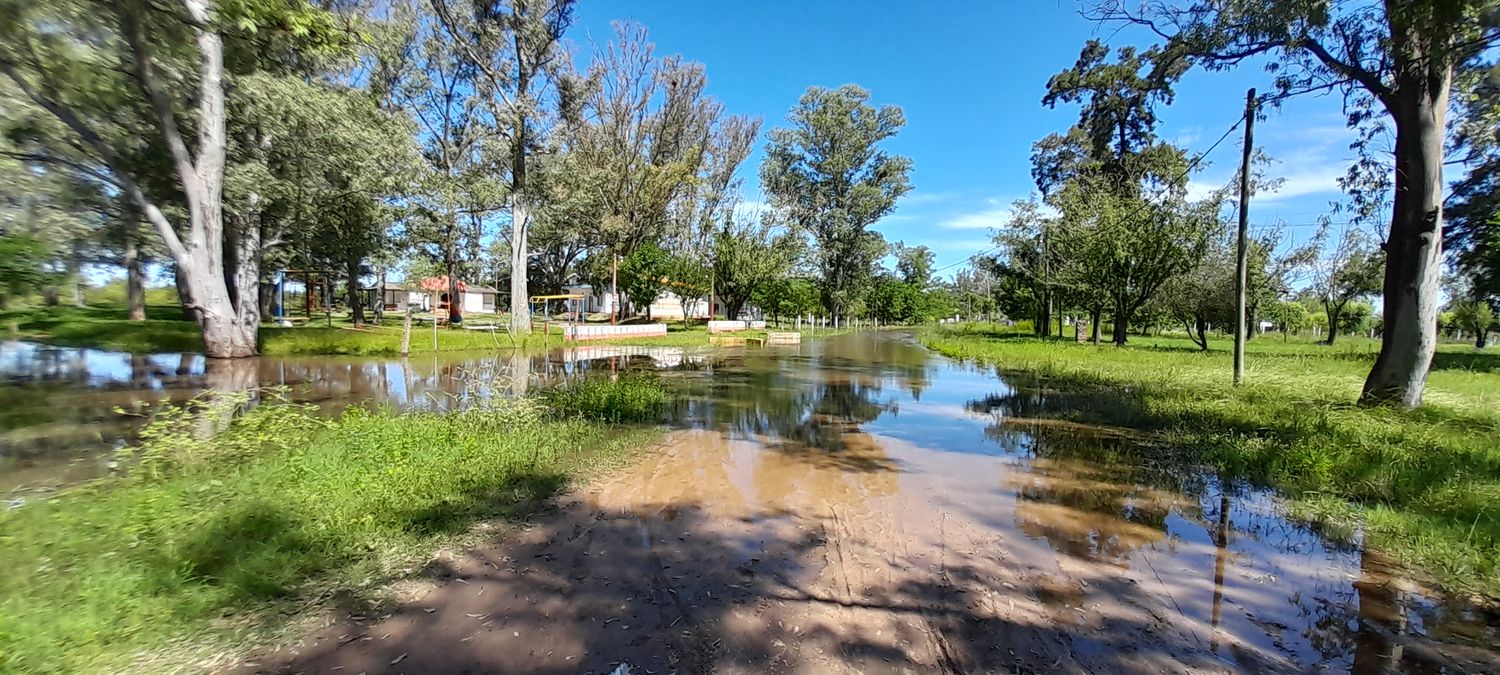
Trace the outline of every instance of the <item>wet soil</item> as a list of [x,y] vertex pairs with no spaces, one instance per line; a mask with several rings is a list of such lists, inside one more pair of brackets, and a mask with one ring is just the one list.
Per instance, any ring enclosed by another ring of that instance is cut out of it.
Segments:
[[799,348],[731,353],[669,369],[677,393],[668,440],[626,468],[567,494],[555,507],[482,547],[439,556],[385,615],[341,615],[318,632],[242,663],[244,672],[447,672],[606,673],[625,663],[637,673],[886,672],[1500,672],[1500,627],[1484,611],[1426,591],[1353,542],[1333,542],[1288,519],[1272,494],[1178,465],[1155,466],[1134,434],[1041,418],[1049,396],[977,368],[942,360],[895,336],[854,336]]

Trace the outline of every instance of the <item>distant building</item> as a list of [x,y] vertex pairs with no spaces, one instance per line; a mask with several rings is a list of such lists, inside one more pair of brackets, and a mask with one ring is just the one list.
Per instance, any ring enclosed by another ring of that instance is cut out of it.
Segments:
[[[388,282],[380,292],[383,310],[387,312],[403,312],[409,305],[419,312],[430,312],[441,304],[441,297],[446,293],[447,279],[442,277],[422,279],[417,288],[410,288],[405,284]],[[460,310],[464,314],[478,314],[493,313],[497,312],[499,292],[494,288],[469,284],[459,281]],[[367,301],[372,300],[378,289],[368,287],[365,291]]]

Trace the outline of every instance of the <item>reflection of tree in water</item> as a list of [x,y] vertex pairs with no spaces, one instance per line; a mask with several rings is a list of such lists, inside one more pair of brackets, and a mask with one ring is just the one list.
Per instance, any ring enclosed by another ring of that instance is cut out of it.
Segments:
[[1309,643],[1327,659],[1350,658],[1350,672],[1358,675],[1393,672],[1402,673],[1444,672],[1442,664],[1431,659],[1422,649],[1406,649],[1400,636],[1416,634],[1433,639],[1483,645],[1494,641],[1494,629],[1485,626],[1483,620],[1471,616],[1474,610],[1457,599],[1432,600],[1404,588],[1397,571],[1377,555],[1366,551],[1355,551],[1359,566],[1357,579],[1335,579],[1335,588],[1322,589],[1311,608],[1312,616],[1305,633]]
[[723,430],[739,436],[769,436],[827,450],[840,450],[843,446],[843,436],[893,408],[893,404],[881,400],[882,384],[879,378],[855,371],[819,370],[814,363],[804,367],[773,362],[735,363],[740,359],[732,357],[716,363],[704,376],[681,382],[674,398],[670,418],[680,424]]
[[1018,527],[1032,537],[1045,538],[1056,551],[1082,559],[1124,564],[1135,549],[1166,537],[1166,519],[1180,504],[1173,493],[1156,489],[1137,481],[1137,471],[1117,464],[1096,464],[1080,458],[1099,456],[1100,446],[1124,441],[1075,431],[1063,432],[1034,429],[1029,434],[1032,457],[1005,474],[1007,484],[1017,496],[1016,519]]

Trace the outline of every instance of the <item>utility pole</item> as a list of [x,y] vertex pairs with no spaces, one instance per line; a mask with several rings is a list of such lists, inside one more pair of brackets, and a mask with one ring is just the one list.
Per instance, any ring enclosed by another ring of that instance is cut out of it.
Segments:
[[1247,90],[1242,164],[1239,188],[1239,204],[1237,246],[1237,308],[1233,358],[1233,385],[1242,385],[1244,368],[1247,326],[1248,206],[1250,195],[1250,166],[1252,155],[1252,138],[1256,104],[1256,88]]

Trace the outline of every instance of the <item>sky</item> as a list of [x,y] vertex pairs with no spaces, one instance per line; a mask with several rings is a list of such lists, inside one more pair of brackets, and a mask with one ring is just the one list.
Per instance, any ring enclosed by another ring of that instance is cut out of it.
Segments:
[[[741,170],[743,199],[752,207],[763,199],[757,177],[767,129],[785,125],[785,116],[808,86],[836,87],[851,82],[870,90],[872,104],[901,106],[908,125],[883,147],[913,160],[912,188],[891,214],[873,226],[890,241],[931,247],[942,276],[951,276],[972,255],[991,248],[990,229],[1006,221],[1011,203],[1034,192],[1029,160],[1032,143],[1051,133],[1064,131],[1077,120],[1077,106],[1045,107],[1040,103],[1050,76],[1073,65],[1086,40],[1097,36],[1114,47],[1152,42],[1143,32],[1099,25],[1080,16],[1077,0],[1001,0],[937,3],[875,1],[840,3],[803,0],[668,2],[653,0],[581,0],[569,35],[585,62],[591,43],[605,43],[613,36],[612,21],[631,21],[646,26],[659,56],[677,54],[706,66],[709,94],[724,102],[727,112],[763,117],[762,137]],[[1267,171],[1285,181],[1279,191],[1251,200],[1252,233],[1284,224],[1290,246],[1313,235],[1317,220],[1340,195],[1337,183],[1354,157],[1339,94],[1289,100],[1255,125],[1255,145],[1277,160]],[[1246,88],[1271,91],[1271,77],[1255,64],[1230,72],[1191,71],[1177,86],[1175,102],[1158,110],[1158,135],[1198,153],[1209,149],[1242,115]],[[1209,155],[1193,178],[1193,191],[1206,191],[1235,179],[1243,131],[1237,128]]]

